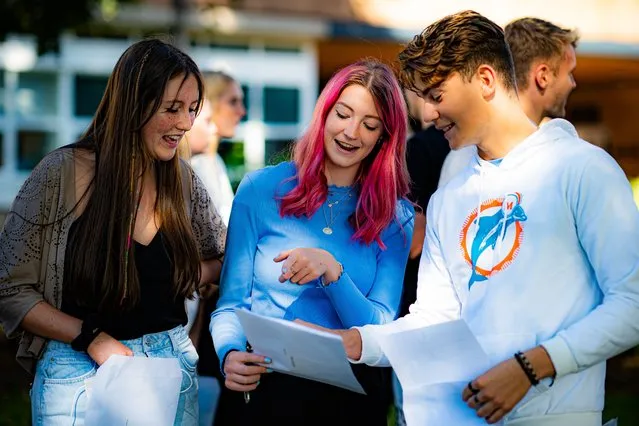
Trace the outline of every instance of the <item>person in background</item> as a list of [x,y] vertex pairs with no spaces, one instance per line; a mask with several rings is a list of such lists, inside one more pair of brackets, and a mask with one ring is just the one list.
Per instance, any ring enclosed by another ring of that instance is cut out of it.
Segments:
[[557,118],[564,118],[566,114],[566,104],[569,96],[576,86],[576,82],[573,75],[577,62],[575,50],[579,39],[577,31],[570,29],[565,29],[545,20],[531,17],[525,17],[513,21],[506,25],[504,30],[506,39],[512,54],[515,70],[518,97],[522,108],[531,121],[538,125],[550,119]]
[[427,211],[425,246],[420,265],[417,298],[408,315],[389,324],[363,326],[340,332],[349,359],[370,365],[386,365],[388,361],[379,344],[380,333],[424,327],[462,318],[482,345],[492,366],[449,393],[443,384],[420,389],[420,398],[431,398],[423,414],[431,419],[414,425],[445,425],[450,416],[516,426],[601,425],[605,386],[606,360],[639,343],[639,213],[635,207],[629,183],[619,165],[603,150],[578,138],[574,127],[563,119],[554,119],[539,127],[529,119],[519,101],[512,58],[502,28],[477,12],[465,11],[441,18],[418,35],[400,52],[401,82],[424,98],[424,121],[432,121],[443,131],[453,149],[475,145],[478,151],[469,165],[432,196]]
[[211,196],[213,203],[224,220],[228,223],[234,195],[225,164],[218,152],[221,140],[233,137],[240,121],[246,114],[243,91],[238,82],[227,74],[221,71],[216,71],[205,75],[205,82],[206,98],[210,104],[210,120],[205,131],[211,133],[207,147],[202,151],[192,152],[191,164],[206,186]]
[[[186,137],[188,142],[190,162],[195,172],[202,180],[212,198],[213,203],[227,226],[234,195],[224,162],[218,152],[220,139],[232,137],[238,124],[246,112],[244,106],[244,97],[240,86],[231,76],[219,71],[205,75],[205,95],[200,113]],[[208,328],[211,314],[215,308],[219,295],[218,286],[208,286],[199,296],[187,301],[187,309],[193,319],[189,334],[199,354],[198,372],[200,385],[199,394],[200,426],[211,426],[214,422],[223,378],[219,369],[219,363]]]
[[[357,367],[355,373],[369,395],[362,395],[340,388],[268,370],[268,354],[249,354],[246,339],[234,309],[248,309],[259,314],[291,320],[299,319],[329,327],[346,327],[390,322],[397,315],[402,289],[401,283],[413,233],[413,207],[406,197],[409,188],[405,156],[406,130],[406,109],[401,90],[391,69],[376,60],[363,60],[341,69],[329,81],[321,93],[307,131],[295,144],[293,160],[252,172],[244,177],[238,189],[233,205],[219,303],[211,318],[211,331],[229,392],[224,392],[219,409],[228,410],[227,423],[233,426],[263,424],[294,425],[314,424],[386,426],[388,384],[376,379],[375,369]],[[248,404],[242,397],[249,391]]]
[[174,425],[198,425],[196,364],[199,358],[183,327],[187,321],[184,302],[200,285],[218,282],[227,228],[212,207],[206,189],[188,165],[176,156],[177,146],[196,118],[203,94],[203,81],[198,67],[188,55],[161,39],[152,38],[134,43],[119,57],[89,128],[76,143],[50,152],[31,173],[14,201],[0,236],[0,323],[8,337],[22,336],[17,361],[35,375],[31,395],[33,424],[83,425],[87,404],[86,382],[111,355],[177,358],[184,373]]

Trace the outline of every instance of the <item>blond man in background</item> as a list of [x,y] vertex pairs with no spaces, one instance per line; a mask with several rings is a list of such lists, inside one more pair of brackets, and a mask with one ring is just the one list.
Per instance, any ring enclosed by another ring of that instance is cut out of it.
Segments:
[[543,119],[564,118],[566,113],[566,104],[569,96],[576,86],[573,73],[577,63],[575,50],[580,36],[575,30],[562,28],[550,22],[537,18],[527,17],[512,21],[505,28],[505,37],[511,51],[515,67],[516,81],[520,104],[528,117],[537,125],[542,124]]

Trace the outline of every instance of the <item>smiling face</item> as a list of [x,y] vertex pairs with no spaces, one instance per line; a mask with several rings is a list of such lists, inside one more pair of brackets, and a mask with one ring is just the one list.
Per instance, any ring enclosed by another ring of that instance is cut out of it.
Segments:
[[424,122],[432,122],[438,129],[442,130],[451,148],[455,150],[467,146],[477,144],[482,140],[485,124],[488,120],[488,109],[476,77],[473,77],[470,82],[463,78],[457,73],[453,73],[439,86],[421,93],[424,104],[422,109]]
[[326,119],[324,131],[325,166],[328,177],[340,182],[340,185],[352,184],[356,176],[362,161],[370,154],[383,132],[383,124],[378,113],[372,96],[366,88],[357,84],[353,84],[344,89],[335,104],[331,109]]
[[184,81],[184,75],[179,75],[170,80],[166,87],[160,107],[142,129],[142,138],[147,150],[153,158],[162,161],[169,161],[175,156],[178,145],[185,133],[191,129],[195,118],[197,105],[200,96],[196,77],[190,76]]

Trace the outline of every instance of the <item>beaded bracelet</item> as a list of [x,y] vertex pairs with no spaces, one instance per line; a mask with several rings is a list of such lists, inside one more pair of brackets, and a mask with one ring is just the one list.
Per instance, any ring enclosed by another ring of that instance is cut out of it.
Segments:
[[520,350],[514,354],[514,358],[515,358],[523,370],[532,385],[536,386],[540,383],[534,370],[530,362],[522,352]]

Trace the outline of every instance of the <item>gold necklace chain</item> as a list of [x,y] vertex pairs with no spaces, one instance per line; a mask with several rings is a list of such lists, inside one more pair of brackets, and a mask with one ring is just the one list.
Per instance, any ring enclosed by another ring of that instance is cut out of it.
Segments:
[[[333,231],[332,227],[334,222],[337,218],[341,212],[341,208],[337,209],[337,212],[333,216],[333,206],[338,206],[342,202],[351,197],[351,189],[349,189],[344,196],[342,196],[339,200],[331,202],[328,199],[328,194],[327,197],[327,202],[322,204],[322,209],[326,225],[322,230],[323,233],[327,235],[332,235]],[[326,214],[325,204],[328,205],[330,218],[330,222]]]

